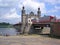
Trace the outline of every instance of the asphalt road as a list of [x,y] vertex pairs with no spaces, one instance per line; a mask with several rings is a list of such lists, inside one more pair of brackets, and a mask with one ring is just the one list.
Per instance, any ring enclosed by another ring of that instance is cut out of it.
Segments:
[[0,36],[0,45],[60,45],[60,39],[51,38],[46,36],[34,35],[30,36],[32,35],[28,36],[22,36],[24,35],[20,36],[6,36],[8,37],[4,36]]

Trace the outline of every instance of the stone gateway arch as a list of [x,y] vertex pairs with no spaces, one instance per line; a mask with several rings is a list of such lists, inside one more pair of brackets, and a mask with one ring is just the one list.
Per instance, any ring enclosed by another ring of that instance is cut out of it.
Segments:
[[32,19],[39,19],[41,15],[41,12],[39,7],[37,10],[37,14],[33,14],[35,13],[31,11],[29,14],[26,14],[25,7],[23,5],[21,12],[21,18],[22,16],[21,20],[22,22],[21,33],[29,33],[32,23]]

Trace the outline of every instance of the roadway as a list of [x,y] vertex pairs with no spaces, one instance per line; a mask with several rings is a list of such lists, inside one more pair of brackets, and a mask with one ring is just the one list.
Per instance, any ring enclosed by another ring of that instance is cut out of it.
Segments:
[[60,45],[60,39],[52,38],[47,36],[37,35],[24,35],[26,36],[22,35],[20,36],[6,36],[8,37],[4,36],[0,36],[0,45]]

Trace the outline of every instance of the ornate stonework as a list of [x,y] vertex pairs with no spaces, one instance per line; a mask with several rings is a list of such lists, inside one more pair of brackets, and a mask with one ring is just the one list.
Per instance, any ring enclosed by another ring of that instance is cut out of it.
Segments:
[[23,33],[28,32],[30,29],[31,24],[32,24],[31,20],[33,19],[37,19],[38,18],[39,19],[41,15],[41,12],[39,7],[37,13],[38,14],[34,14],[34,12],[30,12],[29,14],[26,14],[24,6],[23,5],[21,13],[22,21],[22,29],[21,29]]

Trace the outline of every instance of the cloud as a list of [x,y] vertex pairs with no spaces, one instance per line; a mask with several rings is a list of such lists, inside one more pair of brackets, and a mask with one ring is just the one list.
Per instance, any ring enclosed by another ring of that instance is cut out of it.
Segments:
[[59,19],[60,19],[60,7],[55,5],[54,8],[51,9],[47,11],[47,13],[48,15],[55,16]]
[[49,13],[55,13],[59,11],[60,10],[60,6],[53,6],[55,7],[46,12]]
[[12,6],[12,7],[16,6],[16,5],[18,1],[16,0],[3,0],[1,1],[0,2],[0,6],[2,6],[6,7],[4,6],[8,7]]
[[[60,7],[55,4],[59,4],[60,2],[60,0],[43,0],[40,2],[39,2],[36,0],[0,0],[0,22],[5,22],[3,21],[13,23],[17,23],[21,21],[21,12],[22,6],[25,6],[26,13],[28,13],[32,11],[35,13],[37,13],[38,6],[39,7],[40,7],[42,14],[46,14],[46,13],[50,14],[54,13],[52,14],[59,14],[55,12],[58,12],[60,9]],[[51,4],[47,6],[47,9],[46,7],[47,4],[45,3]],[[48,7],[50,9],[49,11],[48,9]],[[52,8],[49,7],[50,5]],[[40,1],[41,0],[39,0],[39,1]],[[53,6],[51,6],[51,5],[52,5]]]
[[43,2],[49,3],[53,5],[58,4],[60,4],[60,0],[43,0]]
[[47,11],[47,13],[55,13],[59,10],[54,9],[50,9],[52,10]]
[[[17,14],[18,9],[17,11],[18,8],[18,4],[19,0],[0,0],[0,22],[5,22],[14,23],[12,24],[16,23],[21,22],[21,16]],[[17,9],[16,10],[16,8],[17,8]]]
[[14,24],[20,22],[21,22],[21,16],[16,13],[16,9],[12,9],[11,11],[3,16],[0,17],[0,22],[8,22],[12,24],[13,23]]
[[3,0],[1,1],[0,2],[0,15],[3,15],[10,12],[11,9],[16,8],[18,4],[18,0]]
[[10,19],[16,18],[20,18],[20,16],[16,13],[15,9],[12,9],[11,12],[5,15],[5,18]]
[[60,10],[60,6],[55,6],[55,9]]
[[27,7],[29,11],[33,11],[36,12],[39,6],[41,9],[42,13],[45,13],[46,12],[45,5],[44,3],[40,3],[36,2],[33,0],[25,0],[22,2],[21,0],[21,3],[19,5],[20,9],[22,6],[26,6],[25,7],[27,11]]

